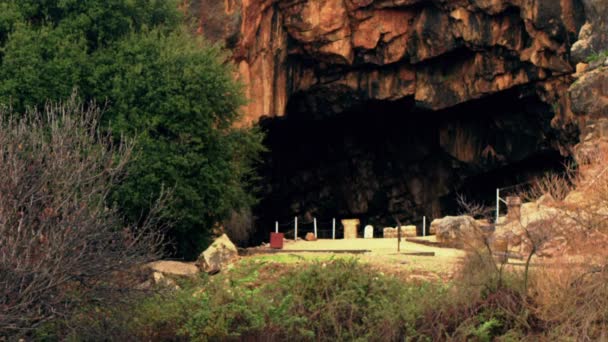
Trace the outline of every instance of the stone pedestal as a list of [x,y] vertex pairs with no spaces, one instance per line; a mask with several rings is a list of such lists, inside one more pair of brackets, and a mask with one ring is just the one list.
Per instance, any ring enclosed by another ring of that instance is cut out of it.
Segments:
[[367,225],[364,230],[364,238],[367,239],[373,239],[374,237],[374,230],[373,226],[369,225]]
[[360,224],[360,220],[358,219],[344,219],[346,220],[341,220],[341,222],[344,228],[344,239],[357,239],[357,229]]

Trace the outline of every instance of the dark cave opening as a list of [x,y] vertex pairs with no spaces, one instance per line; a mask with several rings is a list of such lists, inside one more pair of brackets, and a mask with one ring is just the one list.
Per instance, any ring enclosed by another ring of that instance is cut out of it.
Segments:
[[[436,112],[418,109],[411,98],[398,101],[371,101],[338,114],[331,114],[329,107],[323,114],[291,110],[285,117],[263,119],[260,124],[267,134],[265,143],[269,150],[260,173],[264,187],[261,194],[262,200],[254,211],[257,218],[258,240],[266,240],[276,221],[290,227],[295,216],[308,223],[315,217],[321,222],[327,222],[333,218],[359,218],[362,225],[371,224],[379,231],[386,226],[395,226],[395,216],[404,224],[420,224],[424,215],[430,219],[458,213],[457,194],[463,194],[468,198],[492,206],[496,188],[524,183],[549,171],[560,171],[566,159],[558,150],[564,139],[550,124],[554,114],[552,107],[539,99],[535,92],[522,88],[507,91]],[[303,107],[294,105],[289,108]]]

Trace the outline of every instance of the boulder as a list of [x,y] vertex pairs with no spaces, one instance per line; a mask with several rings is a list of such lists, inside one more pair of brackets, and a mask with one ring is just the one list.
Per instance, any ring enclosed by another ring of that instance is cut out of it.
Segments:
[[582,115],[593,118],[601,118],[605,116],[608,110],[608,67],[602,67],[582,75],[569,89],[569,94],[572,101],[572,110],[575,114]]
[[467,216],[448,216],[443,218],[434,220],[431,224],[431,232],[435,234],[437,241],[443,244],[458,248],[462,248],[466,245],[472,244],[476,244],[479,232],[481,232],[481,228],[477,221],[473,217]]
[[316,241],[317,239],[314,234],[315,233],[310,232],[306,234],[305,239],[307,241]]
[[144,270],[149,270],[148,279],[144,282],[135,287],[140,290],[145,290],[149,289],[154,285],[161,286],[173,289],[180,289],[175,279],[196,276],[201,270],[193,263],[173,261],[155,261],[157,262],[152,262],[145,265]]
[[180,288],[174,280],[168,277],[165,277],[164,273],[158,272],[154,272],[152,276],[153,282],[154,284],[165,287],[170,288],[177,290],[181,289]]
[[180,276],[184,277],[196,275],[200,271],[198,267],[193,263],[180,262],[176,261],[157,261],[148,264],[147,267],[151,269],[154,273],[158,273],[166,275],[175,276]]
[[533,243],[538,244],[537,249],[537,255],[551,256],[564,249],[563,245],[566,240],[564,237],[573,233],[572,229],[577,225],[567,212],[555,206],[556,202],[550,196],[546,195],[534,202],[526,203],[521,206],[521,219],[509,222],[501,221],[497,226],[493,237],[494,241],[507,241],[508,245],[507,250],[522,253],[526,253],[530,251]]
[[199,267],[208,273],[217,273],[227,268],[232,263],[238,259],[238,252],[237,248],[230,240],[226,234],[223,234],[214,241],[209,248],[202,253],[199,257],[198,262]]

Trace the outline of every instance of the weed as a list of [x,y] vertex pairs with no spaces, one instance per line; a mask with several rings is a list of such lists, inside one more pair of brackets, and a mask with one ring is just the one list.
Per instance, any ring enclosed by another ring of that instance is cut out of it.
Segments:
[[596,52],[587,57],[586,60],[587,63],[591,63],[607,59],[608,57],[608,50],[601,50],[603,51]]

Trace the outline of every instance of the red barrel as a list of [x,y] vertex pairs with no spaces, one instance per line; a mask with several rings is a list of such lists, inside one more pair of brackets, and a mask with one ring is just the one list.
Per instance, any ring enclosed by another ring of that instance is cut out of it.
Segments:
[[271,233],[270,238],[270,247],[274,249],[283,249],[284,233]]

